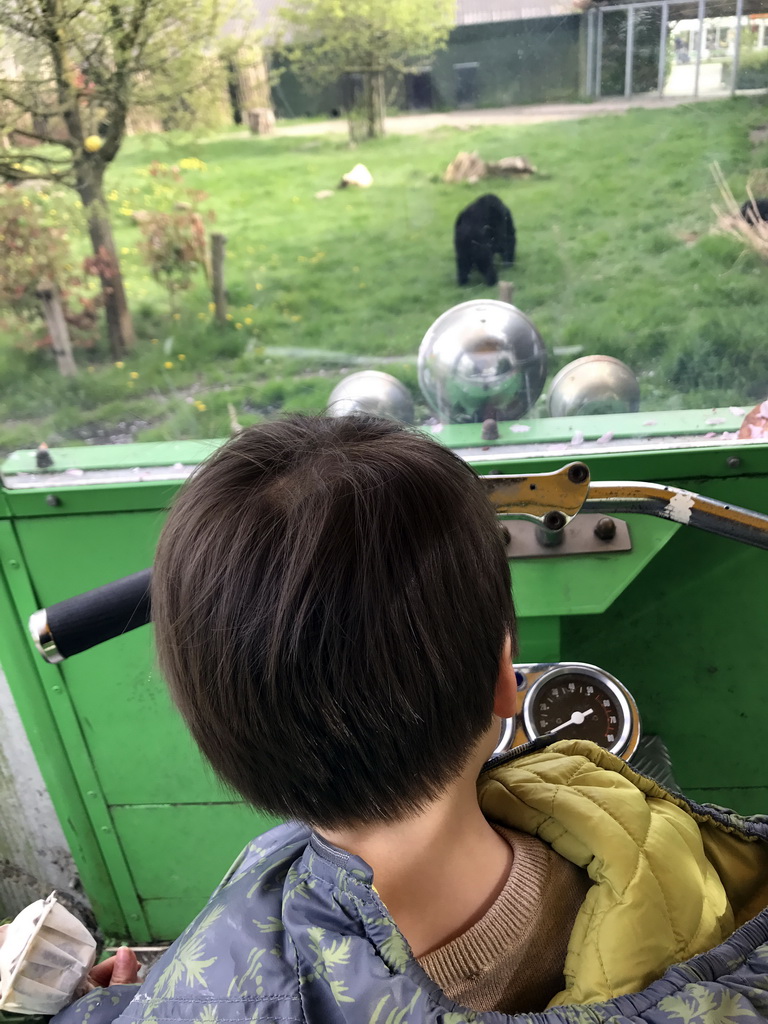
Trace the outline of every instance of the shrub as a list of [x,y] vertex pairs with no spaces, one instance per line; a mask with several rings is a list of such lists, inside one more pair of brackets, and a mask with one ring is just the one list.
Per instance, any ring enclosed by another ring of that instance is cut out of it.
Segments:
[[194,274],[201,269],[207,273],[207,246],[206,231],[202,215],[192,210],[176,210],[170,213],[156,212],[148,213],[141,224],[143,239],[141,247],[153,277],[165,286],[169,294],[172,310],[175,310],[175,299],[178,292],[187,289],[190,285]]
[[[73,344],[88,348],[93,347],[97,328],[100,297],[89,294],[83,278],[74,272],[68,235],[64,229],[47,223],[46,211],[24,191],[8,186],[0,190],[0,305],[14,319],[28,326],[21,334],[29,340],[22,346],[31,350],[51,346],[49,335],[36,333],[35,328],[41,326],[41,306],[36,292],[42,280],[50,280],[57,286],[62,300],[65,318],[70,326]],[[86,276],[94,272],[88,264],[83,267]]]
[[[768,49],[761,50],[742,50],[740,58],[736,84],[736,89],[759,89],[768,87]],[[730,84],[732,71],[732,61],[728,60],[722,63],[722,81]]]

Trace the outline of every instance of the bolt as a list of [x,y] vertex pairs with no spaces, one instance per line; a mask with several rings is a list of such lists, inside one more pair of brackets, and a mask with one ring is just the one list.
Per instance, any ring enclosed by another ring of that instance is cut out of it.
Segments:
[[589,471],[587,466],[583,463],[578,462],[569,466],[567,475],[570,482],[576,484],[584,483],[589,477]]
[[735,469],[740,467],[741,463],[741,459],[737,456],[729,456],[726,461],[729,468]]
[[130,919],[134,921],[139,921],[140,919],[139,915],[135,913],[134,913],[130,915]]
[[96,791],[89,790],[91,791],[87,791],[87,793],[88,797],[92,798],[96,798],[98,795]]
[[551,530],[540,526],[536,528],[536,537],[539,543],[542,547],[551,548],[558,547],[563,543],[564,537],[564,530]]
[[615,521],[609,517],[602,517],[596,524],[594,530],[594,535],[599,539],[603,541],[609,541],[615,538],[617,529]]
[[499,434],[498,425],[495,419],[489,418],[484,421],[482,425],[481,436],[482,440],[495,440],[499,438]]
[[42,442],[37,449],[35,458],[37,467],[40,469],[48,468],[52,466],[54,461],[50,453],[46,444]]
[[554,532],[562,530],[566,525],[567,521],[565,516],[560,510],[552,510],[544,516],[543,524],[546,529]]
[[8,563],[8,566],[12,569],[18,569],[19,565],[18,561],[14,559],[10,559]]
[[56,685],[52,687],[51,692],[55,694],[61,693],[61,687],[57,685]]
[[61,505],[61,499],[57,496],[53,494],[48,494],[45,499],[47,505],[53,507],[57,507]]
[[111,832],[111,831],[110,827],[105,825],[106,826],[101,826],[101,830],[103,833],[107,833]]

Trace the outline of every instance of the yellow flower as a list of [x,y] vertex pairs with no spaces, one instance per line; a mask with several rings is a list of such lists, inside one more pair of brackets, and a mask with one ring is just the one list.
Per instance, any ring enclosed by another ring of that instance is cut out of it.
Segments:
[[250,317],[246,317],[244,320],[245,325],[249,326],[253,324],[253,319]]
[[298,315],[292,315],[290,318],[292,322],[298,322],[302,319],[301,315],[296,314]]
[[178,358],[179,361],[185,361],[186,359],[186,355],[184,354],[178,354],[177,358]]
[[242,329],[243,325],[242,323],[238,322],[236,323],[235,324],[235,328],[238,330]]
[[128,376],[133,380],[135,380],[139,378],[139,373],[135,371],[131,371]]
[[122,361],[116,361],[114,364],[116,368],[121,369],[125,368],[124,367],[124,362]]
[[134,211],[130,208],[126,207],[121,207],[120,211],[119,211],[121,215],[128,217],[132,216]]
[[86,370],[90,373],[94,373],[95,372],[95,368],[93,365],[89,365]]
[[81,209],[83,204],[80,200],[76,200],[74,206],[75,204],[75,208],[80,209]]
[[155,338],[154,338],[152,339],[151,340],[151,344],[155,345],[159,344],[159,339]]
[[166,361],[164,364],[164,368],[168,369],[172,369],[173,368],[175,364],[174,363],[170,361]]
[[297,196],[293,196],[292,198],[292,202],[294,203],[298,203],[300,202],[300,198]]
[[127,382],[127,386],[129,387],[133,387],[134,385],[134,381],[130,380]]
[[177,321],[180,320],[181,315],[178,313],[174,313],[173,315],[173,319]]
[[211,312],[211,313],[215,311],[216,307],[214,302],[209,302],[208,305],[208,311]]
[[246,307],[247,310],[252,310],[254,309],[254,305],[252,304],[248,304]]
[[121,250],[121,255],[125,256],[130,254],[130,249],[126,247],[122,247]]
[[263,290],[263,284],[261,283],[256,283],[255,287],[257,291],[259,291]]
[[234,318],[232,314],[228,313],[226,315],[226,320],[228,321],[232,321]]
[[206,411],[207,407],[204,403],[198,400],[194,402],[195,408],[199,411]]
[[359,285],[360,290],[361,289],[365,289],[367,286],[365,282],[361,282]]
[[115,190],[111,190],[107,197],[108,201],[116,201],[119,197],[119,193]]
[[206,168],[206,164],[198,158],[192,157],[194,158],[184,158],[179,161],[179,168],[183,170],[197,170],[204,171]]
[[207,314],[203,312],[199,312],[196,317],[200,320],[204,320],[207,319]]

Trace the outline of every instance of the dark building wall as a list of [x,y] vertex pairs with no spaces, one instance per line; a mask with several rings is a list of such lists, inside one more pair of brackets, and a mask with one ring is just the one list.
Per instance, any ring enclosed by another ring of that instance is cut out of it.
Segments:
[[486,107],[573,100],[579,96],[579,38],[581,18],[577,14],[567,16],[492,23],[458,27],[451,34],[448,48],[437,55],[432,64],[436,109],[454,109],[464,106]]
[[[391,104],[399,109],[418,108],[449,110],[465,107],[487,107],[574,100],[579,97],[580,75],[580,15],[458,26],[452,31],[447,48],[435,56],[427,80],[423,74],[417,82],[392,84]],[[349,88],[341,83],[321,90],[302,84],[288,66],[283,69],[274,91],[276,113],[283,117],[328,116],[343,107]]]

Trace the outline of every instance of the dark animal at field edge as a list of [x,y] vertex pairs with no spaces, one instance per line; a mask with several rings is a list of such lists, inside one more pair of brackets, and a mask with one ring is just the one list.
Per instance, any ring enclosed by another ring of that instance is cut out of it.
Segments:
[[515,261],[516,233],[510,209],[495,195],[487,194],[478,198],[460,213],[455,223],[454,236],[458,285],[467,285],[471,271],[476,268],[484,278],[487,286],[494,286],[498,280],[494,256],[501,255],[504,265],[510,265]]
[[768,198],[756,198],[753,203],[750,199],[742,205],[740,209],[741,216],[749,225],[754,225],[760,221],[764,222],[768,221]]

